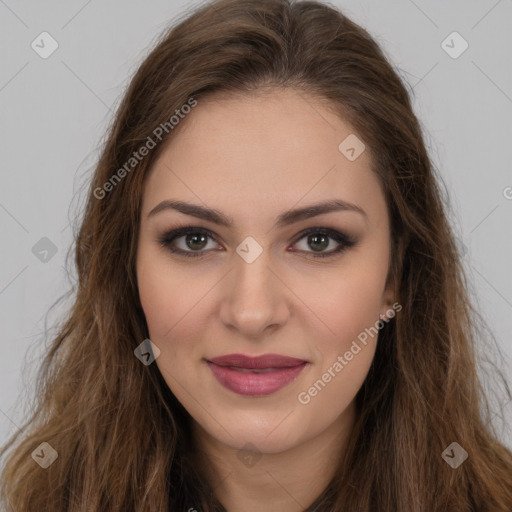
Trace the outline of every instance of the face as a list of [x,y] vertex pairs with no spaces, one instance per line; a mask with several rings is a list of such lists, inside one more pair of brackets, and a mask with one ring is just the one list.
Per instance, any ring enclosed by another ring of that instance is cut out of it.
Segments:
[[[390,231],[385,198],[370,165],[369,150],[353,144],[354,131],[347,123],[305,94],[282,90],[248,97],[211,97],[198,103],[154,163],[144,183],[136,270],[141,302],[148,325],[151,341],[161,350],[155,362],[169,387],[204,432],[220,443],[239,450],[249,442],[263,452],[275,453],[297,446],[338,425],[354,406],[354,399],[367,374],[375,351],[379,314],[389,313],[393,298],[387,281],[390,249]],[[253,357],[272,354],[294,359],[262,359],[258,370],[246,368],[247,360],[208,361],[232,353]],[[336,200],[350,205],[342,209],[293,215],[289,212]],[[178,209],[166,207],[164,201],[182,202]],[[185,202],[203,209],[182,208]],[[189,226],[189,234],[174,231]]]

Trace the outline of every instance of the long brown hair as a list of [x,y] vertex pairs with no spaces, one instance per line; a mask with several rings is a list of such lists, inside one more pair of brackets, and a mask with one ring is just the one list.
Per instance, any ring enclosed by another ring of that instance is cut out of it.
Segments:
[[[288,87],[322,100],[352,126],[371,152],[373,169],[381,181],[390,213],[393,248],[391,272],[396,279],[396,298],[404,309],[382,328],[370,372],[357,396],[358,415],[348,447],[334,479],[308,510],[376,512],[512,511],[512,453],[496,439],[484,385],[478,376],[479,343],[485,338],[478,311],[470,302],[468,286],[454,234],[447,219],[448,200],[427,153],[420,124],[412,111],[409,91],[376,42],[360,27],[331,6],[313,1],[267,0],[221,0],[201,6],[165,33],[134,75],[106,137],[90,186],[74,252],[77,274],[76,297],[67,317],[60,323],[40,370],[33,414],[0,452],[2,457],[9,453],[2,473],[0,493],[5,510],[19,512],[149,512],[198,510],[210,512],[224,510],[193,461],[189,427],[190,417],[169,389],[155,364],[145,366],[134,355],[134,349],[149,335],[139,300],[135,269],[143,179],[164,144],[173,134],[169,119],[194,99],[199,106],[206,94],[219,92],[248,94],[262,88]],[[161,143],[135,164],[130,160],[160,125],[166,127]],[[469,454],[467,459],[454,470],[440,455],[455,441]],[[44,470],[31,455],[46,441],[59,457]],[[512,398],[504,380],[508,399]]]

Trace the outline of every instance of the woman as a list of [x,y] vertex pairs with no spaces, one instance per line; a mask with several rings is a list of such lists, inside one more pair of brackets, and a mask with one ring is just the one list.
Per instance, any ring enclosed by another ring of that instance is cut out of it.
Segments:
[[440,189],[404,84],[369,34],[334,9],[320,3],[279,0],[222,0],[203,6],[165,34],[137,71],[119,108],[95,172],[76,245],[77,299],[41,367],[39,407],[3,452],[11,448],[0,482],[4,505],[8,511],[271,511],[512,511],[512,454],[493,434],[481,406],[487,402],[476,372],[475,344],[480,319],[469,303],[465,280]]

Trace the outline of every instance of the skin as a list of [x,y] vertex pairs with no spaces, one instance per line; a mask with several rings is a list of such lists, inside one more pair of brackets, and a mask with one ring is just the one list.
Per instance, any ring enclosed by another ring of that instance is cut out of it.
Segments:
[[[356,417],[354,399],[368,372],[375,350],[377,335],[339,372],[307,404],[299,403],[298,394],[308,390],[349,348],[358,335],[389,311],[394,301],[391,282],[387,283],[390,260],[390,229],[385,197],[372,170],[369,149],[350,162],[337,147],[354,129],[311,96],[288,89],[242,96],[214,96],[201,100],[181,124],[152,166],[144,185],[137,259],[137,275],[140,297],[152,341],[161,351],[155,362],[171,390],[192,416],[195,442],[205,461],[204,472],[226,510],[256,512],[274,510],[301,511],[317,498],[332,478]],[[254,355],[274,353],[305,359],[309,363],[295,380],[270,395],[253,397],[236,394],[220,385],[203,359],[231,353]],[[331,212],[282,227],[274,228],[275,218],[284,211],[331,199],[343,199],[364,209],[366,217],[354,211]],[[229,228],[172,210],[164,210],[148,218],[149,211],[168,198],[215,208],[233,218],[234,226]],[[203,251],[198,259],[175,255],[158,243],[158,238],[182,224],[211,230],[216,238],[207,238],[207,244],[181,237],[173,244],[185,251]],[[358,243],[331,257],[314,259],[316,253],[333,251],[339,244],[330,237],[321,249],[300,232],[311,227],[332,229],[353,236]],[[235,251],[248,235],[254,238],[264,251],[250,264]],[[252,445],[253,459],[241,457],[249,450],[247,443]]]

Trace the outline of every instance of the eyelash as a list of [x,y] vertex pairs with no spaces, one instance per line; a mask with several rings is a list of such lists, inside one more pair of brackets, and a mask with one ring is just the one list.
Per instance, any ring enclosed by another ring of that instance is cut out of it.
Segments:
[[[172,243],[178,238],[185,235],[192,234],[201,234],[209,237],[216,241],[212,232],[206,229],[192,226],[185,226],[170,231],[166,233],[158,239],[159,244],[171,252],[180,255],[187,257],[202,257],[206,251],[185,251],[172,247]],[[329,228],[310,228],[300,233],[294,244],[311,234],[319,234],[324,235],[334,240],[340,244],[338,248],[325,253],[319,253],[311,252],[313,254],[312,258],[322,258],[333,257],[342,253],[347,249],[356,245],[356,240],[345,234]],[[296,251],[309,253],[310,251]],[[304,257],[310,258],[308,255]]]

